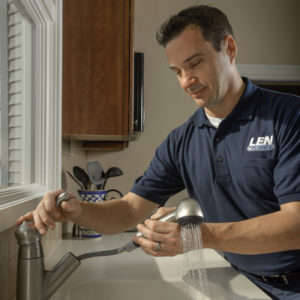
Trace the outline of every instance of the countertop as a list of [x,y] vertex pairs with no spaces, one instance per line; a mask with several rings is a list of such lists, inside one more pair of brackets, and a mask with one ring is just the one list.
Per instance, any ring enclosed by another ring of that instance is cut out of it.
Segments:
[[[65,296],[70,290],[79,284],[82,286],[93,283],[98,285],[102,282],[110,283],[124,281],[149,282],[152,280],[158,280],[176,284],[182,280],[182,255],[171,257],[158,258],[147,255],[139,248],[131,252],[127,252],[112,256],[91,258],[82,261],[80,266],[58,290],[50,300],[64,300],[69,298]],[[210,288],[210,294],[218,292],[222,297],[210,296],[212,300],[221,299],[226,299],[230,300],[239,299],[265,300],[266,299],[271,299],[244,276],[236,272],[223,257],[215,251],[210,249],[204,249],[205,262]],[[45,261],[46,268],[51,269],[66,252],[71,252],[75,255],[96,251],[108,250],[121,247],[131,240],[135,233],[123,233],[116,235],[107,235],[97,238],[70,240],[72,239],[61,240],[56,248]],[[85,300],[99,299],[101,298],[85,298]]]

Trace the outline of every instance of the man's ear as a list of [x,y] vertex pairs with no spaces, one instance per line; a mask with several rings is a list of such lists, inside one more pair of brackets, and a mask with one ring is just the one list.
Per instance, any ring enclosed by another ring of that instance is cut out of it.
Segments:
[[227,36],[226,36],[224,40],[224,44],[225,50],[229,57],[231,63],[235,60],[237,53],[237,45],[233,36],[229,35]]

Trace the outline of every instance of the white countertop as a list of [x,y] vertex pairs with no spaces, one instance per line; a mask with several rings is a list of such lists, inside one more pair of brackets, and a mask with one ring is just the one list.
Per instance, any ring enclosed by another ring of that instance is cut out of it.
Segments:
[[[101,286],[101,282],[106,282],[106,287],[113,286],[114,282],[118,283],[120,287],[120,282],[142,282],[144,291],[146,282],[162,281],[177,285],[182,279],[182,255],[178,255],[174,257],[168,257],[158,258],[147,255],[140,248],[128,253],[127,252],[112,256],[91,258],[82,261],[80,266],[66,281],[51,298],[51,300],[62,300],[69,299],[66,295],[73,287],[79,285],[83,287],[92,283],[96,286]],[[205,263],[208,277],[210,293],[213,300],[222,299],[234,300],[239,299],[265,300],[266,299],[271,299],[244,276],[238,273],[216,252],[210,249],[204,249]],[[108,250],[121,247],[129,241],[135,233],[123,233],[116,235],[108,235],[96,238],[77,240],[62,240],[54,251],[50,254],[45,263],[47,269],[51,269],[66,252],[72,252],[75,256],[89,252]],[[91,297],[85,297],[85,300],[100,299]],[[211,295],[217,293],[220,297]],[[121,298],[126,300],[126,296]],[[118,300],[116,297],[111,299]],[[174,299],[174,297],[170,298],[165,299]]]

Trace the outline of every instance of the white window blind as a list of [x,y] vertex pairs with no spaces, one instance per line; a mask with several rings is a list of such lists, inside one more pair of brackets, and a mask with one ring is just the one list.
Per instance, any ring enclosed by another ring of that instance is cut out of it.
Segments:
[[28,22],[20,13],[12,1],[7,1],[7,14],[6,18],[7,22],[7,34],[6,38],[7,54],[7,62],[6,66],[7,74],[2,74],[7,77],[7,94],[1,100],[2,104],[1,109],[2,126],[1,131],[1,187],[6,187],[27,184],[31,182],[31,175],[32,171],[31,160],[31,120],[31,87],[32,83],[31,64],[31,55],[32,51],[31,42],[31,26]]

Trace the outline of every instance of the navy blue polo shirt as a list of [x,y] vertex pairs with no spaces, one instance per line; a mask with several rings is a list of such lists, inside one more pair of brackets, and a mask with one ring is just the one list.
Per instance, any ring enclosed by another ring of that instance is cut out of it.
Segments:
[[[155,155],[144,175],[137,179],[131,191],[140,196],[162,205],[174,194],[186,188],[188,194],[199,201],[202,208],[206,222],[231,222],[244,220],[280,210],[280,205],[286,203],[294,201],[300,201],[300,136],[299,132],[300,124],[300,97],[271,91],[261,88],[244,78],[246,84],[246,88],[240,100],[232,112],[222,121],[217,129],[210,124],[202,108],[198,109],[186,123],[172,131],[156,151]],[[258,255],[244,255],[225,252],[226,257],[229,261],[241,269],[252,273],[264,275],[284,272],[300,268],[300,250]]]

